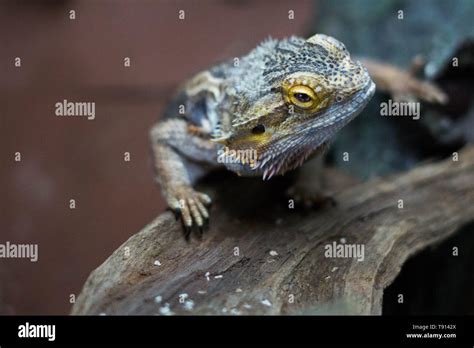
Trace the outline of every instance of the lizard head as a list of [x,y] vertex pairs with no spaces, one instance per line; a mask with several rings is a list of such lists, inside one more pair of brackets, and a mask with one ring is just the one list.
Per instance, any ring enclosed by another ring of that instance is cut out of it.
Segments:
[[234,68],[235,86],[229,93],[233,96],[232,123],[230,130],[221,142],[232,150],[253,152],[256,161],[225,165],[231,170],[248,175],[263,175],[264,179],[298,167],[321,146],[329,141],[334,134],[360,113],[371,98],[375,90],[375,86],[366,70],[359,62],[352,60],[348,51],[342,43],[329,36],[318,34],[306,40],[294,37],[280,41],[268,41],[263,43],[243,59],[239,67]]

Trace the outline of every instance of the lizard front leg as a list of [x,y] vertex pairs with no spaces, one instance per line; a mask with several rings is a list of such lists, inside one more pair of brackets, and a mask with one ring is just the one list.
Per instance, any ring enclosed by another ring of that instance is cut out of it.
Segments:
[[207,194],[194,191],[193,186],[199,177],[206,173],[206,169],[199,164],[213,163],[216,155],[215,144],[197,135],[188,132],[189,126],[183,119],[169,119],[169,120],[157,123],[151,130],[150,135],[152,145],[154,162],[156,173],[156,180],[160,186],[164,197],[169,207],[175,212],[176,216],[180,216],[185,229],[185,236],[188,240],[192,228],[196,226],[201,234],[208,221],[209,213],[207,207],[213,202]]

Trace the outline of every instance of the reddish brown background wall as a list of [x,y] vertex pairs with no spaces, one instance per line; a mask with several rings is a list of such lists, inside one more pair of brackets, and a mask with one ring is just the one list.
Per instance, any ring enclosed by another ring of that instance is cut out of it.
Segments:
[[[225,58],[241,55],[265,38],[308,34],[314,10],[312,1],[246,1],[230,0],[174,1],[168,0],[146,1],[1,1],[0,6],[0,144],[1,162],[0,243],[37,243],[39,247],[39,261],[0,259],[0,314],[64,314],[70,311],[69,295],[78,293],[90,272],[131,235],[150,221],[165,208],[152,176],[148,138],[148,130],[158,117],[178,84],[195,72]],[[55,116],[54,104],[63,100],[96,102],[96,119],[91,121],[84,118],[62,118]],[[124,68],[123,57],[131,57],[131,68]],[[68,209],[71,197],[78,203],[75,210]],[[21,57],[22,67],[14,67],[14,57]],[[123,162],[125,151],[131,152],[131,162]],[[185,21],[178,20],[179,9],[185,10]],[[21,151],[22,162],[14,162],[14,154]],[[70,9],[76,10],[76,20],[69,20]],[[295,20],[288,20],[288,10],[294,10]]]

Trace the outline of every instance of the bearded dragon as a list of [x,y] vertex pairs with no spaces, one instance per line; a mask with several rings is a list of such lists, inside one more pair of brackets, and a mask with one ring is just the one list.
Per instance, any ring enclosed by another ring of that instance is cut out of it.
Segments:
[[[317,34],[307,39],[292,37],[281,40],[267,39],[245,56],[218,65],[199,73],[184,85],[160,121],[151,128],[150,135],[156,171],[156,180],[168,205],[182,221],[187,239],[194,226],[202,234],[209,218],[210,196],[194,189],[196,181],[211,170],[221,167],[243,176],[261,176],[264,180],[299,167],[308,159],[322,154],[335,134],[362,111],[375,92],[375,85],[366,69],[359,61],[352,59],[344,44],[327,35]],[[315,172],[309,171],[309,175],[316,177]]]

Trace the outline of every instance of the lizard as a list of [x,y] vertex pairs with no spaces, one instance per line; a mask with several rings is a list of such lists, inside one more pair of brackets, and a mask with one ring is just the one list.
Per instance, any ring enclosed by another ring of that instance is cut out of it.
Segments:
[[[156,178],[168,206],[182,222],[186,239],[195,227],[201,236],[209,221],[209,209],[212,199],[205,193],[196,191],[194,187],[198,179],[215,168],[225,168],[242,176],[260,176],[265,180],[298,168],[309,158],[321,158],[336,133],[361,113],[375,92],[376,85],[365,66],[351,56],[344,44],[329,35],[316,34],[306,39],[294,36],[282,40],[268,39],[260,44],[245,56],[219,64],[199,73],[185,83],[164,113],[164,117],[151,128],[150,135]],[[306,172],[302,170],[305,180],[318,178],[311,166]],[[304,195],[304,187],[295,185],[298,192]],[[310,192],[316,201],[318,193]]]

